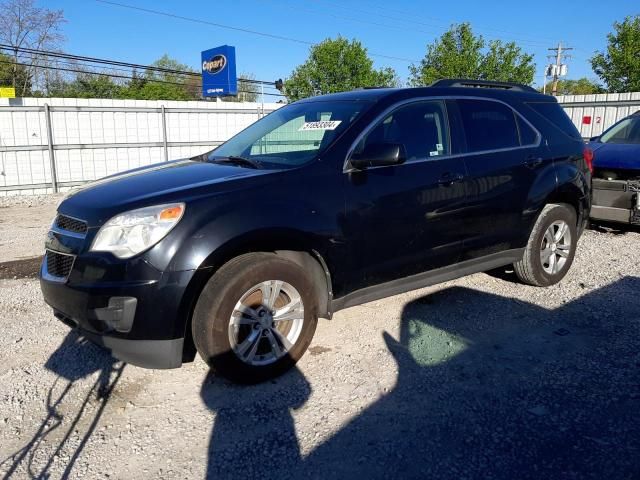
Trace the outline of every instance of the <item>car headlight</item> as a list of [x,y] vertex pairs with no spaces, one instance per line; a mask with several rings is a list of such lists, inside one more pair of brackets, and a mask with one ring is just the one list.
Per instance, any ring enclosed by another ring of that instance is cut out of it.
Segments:
[[112,218],[101,227],[92,244],[90,251],[105,251],[110,252],[117,257],[123,259],[129,258],[148,249],[160,241],[172,230],[182,217],[185,209],[184,203],[175,203],[142,208],[122,213]]

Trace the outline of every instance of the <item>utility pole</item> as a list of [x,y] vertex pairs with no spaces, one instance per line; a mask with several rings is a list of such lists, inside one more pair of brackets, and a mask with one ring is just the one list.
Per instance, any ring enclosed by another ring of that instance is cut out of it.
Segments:
[[563,63],[563,60],[571,58],[570,56],[562,52],[564,52],[573,50],[573,48],[567,47],[563,47],[562,42],[559,42],[557,47],[547,49],[556,53],[555,55],[549,56],[550,59],[555,59],[555,64],[550,64],[547,68],[546,73],[553,78],[552,94],[557,97],[557,89],[559,77],[567,75],[567,65]]

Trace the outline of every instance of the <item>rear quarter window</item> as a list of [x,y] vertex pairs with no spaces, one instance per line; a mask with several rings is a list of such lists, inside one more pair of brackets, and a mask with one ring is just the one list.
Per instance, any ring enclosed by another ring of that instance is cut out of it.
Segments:
[[565,134],[576,139],[582,139],[581,135],[571,120],[562,108],[557,102],[534,102],[526,104],[546,119]]

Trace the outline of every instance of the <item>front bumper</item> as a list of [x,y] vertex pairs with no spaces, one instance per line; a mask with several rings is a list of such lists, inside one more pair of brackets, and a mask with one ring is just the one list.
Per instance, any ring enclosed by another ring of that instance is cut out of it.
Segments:
[[79,329],[81,335],[110,350],[116,358],[138,366],[149,368],[176,368],[182,364],[184,339],[187,315],[183,302],[186,289],[193,275],[194,271],[170,272],[161,272],[140,258],[124,263],[103,255],[88,254],[76,257],[68,278],[53,278],[47,270],[46,255],[41,268],[40,282],[45,302],[53,308],[55,316],[68,325]]
[[[158,369],[180,368],[182,362],[184,338],[165,340],[132,340],[104,335],[98,335],[79,328],[79,333],[87,339],[111,352],[113,356],[127,363],[145,368]],[[58,312],[54,315],[63,322],[73,328],[77,327],[74,321]]]
[[592,219],[622,223],[640,225],[640,181],[620,180],[593,179],[593,203],[590,215]]

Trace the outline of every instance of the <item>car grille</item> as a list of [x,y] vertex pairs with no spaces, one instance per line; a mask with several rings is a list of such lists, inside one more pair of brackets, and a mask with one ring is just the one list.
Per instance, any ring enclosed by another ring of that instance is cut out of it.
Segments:
[[50,276],[62,278],[66,278],[71,271],[75,258],[74,256],[51,251],[46,251],[46,264],[47,272]]
[[55,225],[57,228],[71,232],[81,234],[85,234],[87,231],[87,223],[81,220],[80,220],[60,214],[56,218]]

